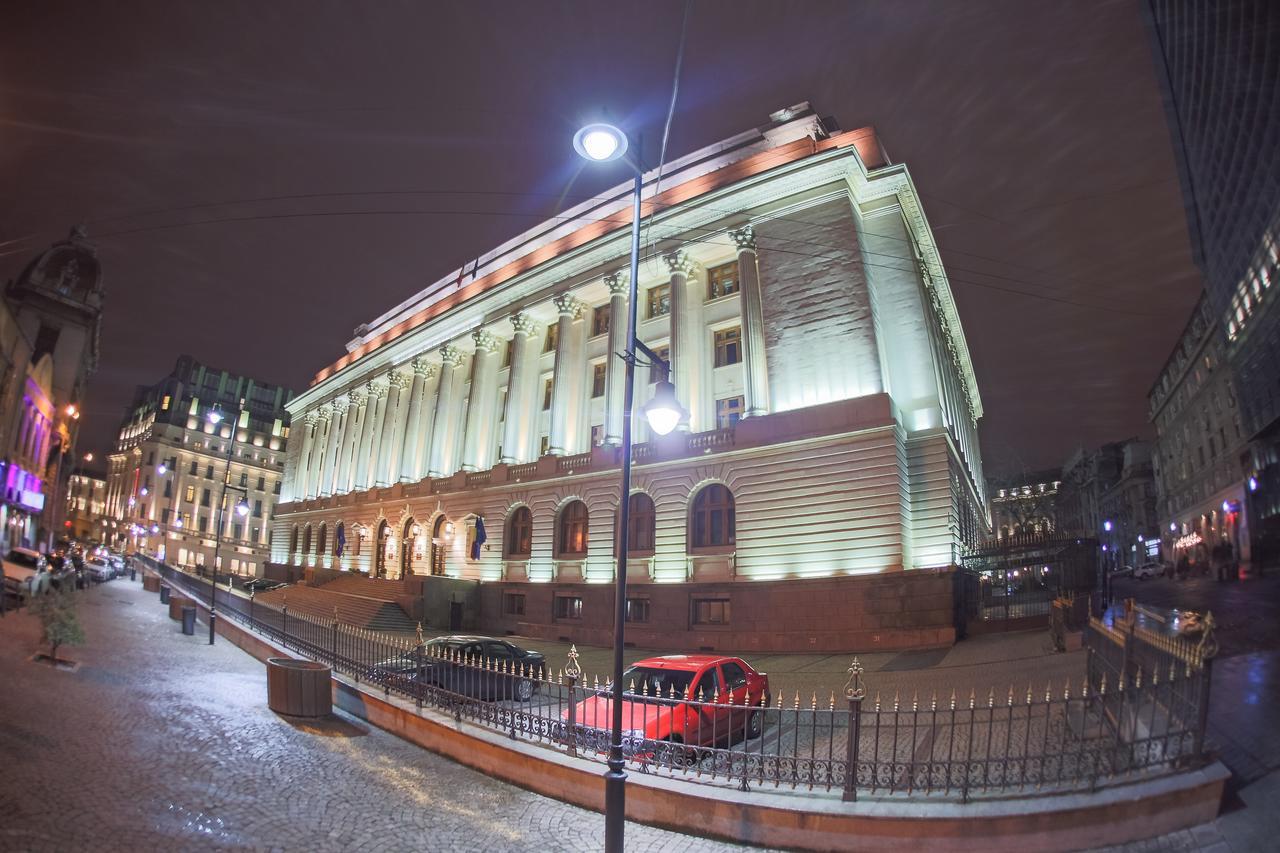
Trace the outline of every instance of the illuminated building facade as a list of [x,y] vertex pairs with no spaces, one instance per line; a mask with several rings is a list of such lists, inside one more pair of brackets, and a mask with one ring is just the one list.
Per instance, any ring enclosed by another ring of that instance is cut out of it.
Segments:
[[[663,169],[660,196],[645,176],[645,241],[638,285],[638,337],[672,364],[672,380],[689,417],[671,436],[655,437],[637,420],[629,557],[629,636],[638,644],[762,648],[938,645],[953,639],[948,567],[963,546],[989,529],[977,427],[983,410],[963,333],[938,252],[907,169],[886,159],[872,128],[841,133],[803,104],[771,115],[769,123],[679,159]],[[426,612],[492,631],[600,640],[610,633],[624,366],[626,290],[630,185],[580,205],[469,263],[357,330],[345,354],[288,405],[295,427],[274,527],[273,561],[298,566],[363,571],[423,588]],[[638,370],[637,406],[650,398],[659,370]]]
[[[270,519],[281,493],[289,433],[289,415],[284,406],[293,394],[289,389],[207,366],[186,355],[180,357],[171,373],[153,386],[140,386],[122,422],[115,451],[108,456],[106,511],[111,523],[113,543],[131,551],[137,549],[176,566],[204,568],[213,564],[221,494],[226,483],[227,509],[222,514],[219,572],[257,576],[270,555],[271,537]],[[242,516],[232,510],[243,499],[249,510]],[[223,416],[215,425],[208,416],[215,409]]]
[[106,517],[106,481],[101,473],[81,468],[73,471],[68,479],[67,502],[63,534],[83,541],[103,541],[110,533],[109,521]]

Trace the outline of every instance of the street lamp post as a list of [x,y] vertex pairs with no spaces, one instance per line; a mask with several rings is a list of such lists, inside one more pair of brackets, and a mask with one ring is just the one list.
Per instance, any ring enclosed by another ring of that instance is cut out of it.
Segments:
[[[610,744],[605,778],[605,849],[611,853],[622,853],[625,827],[625,758],[622,747],[624,646],[627,569],[627,554],[629,546],[629,505],[633,442],[632,422],[634,398],[634,379],[638,350],[647,359],[646,364],[658,366],[664,371],[664,378],[643,410],[653,431],[661,436],[669,433],[687,413],[683,412],[670,381],[670,365],[636,338],[636,327],[643,170],[637,158],[628,161],[634,172],[627,311],[626,352],[613,354],[625,361],[622,434],[622,466],[617,538],[617,565],[615,573],[615,625],[613,635],[613,665]],[[589,161],[602,162],[619,159],[627,152],[629,145],[626,133],[608,124],[593,124],[580,129],[574,138],[574,148]]]
[[[210,584],[209,635],[208,645],[214,645],[215,639],[216,600],[218,564],[226,506],[227,492],[232,489],[247,495],[247,490],[231,486],[231,465],[240,415],[244,408],[245,401],[242,397],[235,419],[232,424],[226,459],[226,469],[219,503],[215,534],[215,549],[213,555]],[[223,418],[220,408],[215,405],[208,415],[208,420],[216,428]],[[243,516],[247,514],[248,508],[247,500],[243,497],[236,507],[237,514]]]

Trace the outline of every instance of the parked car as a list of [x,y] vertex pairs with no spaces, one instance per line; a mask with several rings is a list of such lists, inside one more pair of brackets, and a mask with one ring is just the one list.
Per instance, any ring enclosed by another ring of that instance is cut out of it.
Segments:
[[1117,577],[1132,576],[1134,571],[1132,566],[1125,565],[1111,569],[1110,573],[1112,577]]
[[1135,579],[1142,580],[1159,577],[1165,574],[1165,565],[1159,562],[1147,562],[1132,570],[1132,575]]
[[538,681],[545,666],[545,658],[540,652],[524,649],[505,640],[484,636],[456,635],[437,638],[417,647],[409,653],[379,662],[374,678],[409,691],[432,687],[484,701],[510,700],[529,701],[538,689]]
[[113,571],[115,577],[123,577],[127,572],[127,563],[123,557],[115,554],[110,554],[106,559],[106,561]]
[[48,590],[51,581],[46,558],[38,552],[28,548],[19,547],[11,549],[2,561],[5,593],[17,596],[27,600]]
[[[625,671],[623,709],[624,743],[631,754],[659,752],[658,742],[704,747],[761,736],[765,717],[760,708],[769,706],[771,699],[767,674],[759,672],[740,658],[701,654],[661,656],[642,660]],[[580,702],[574,709],[574,721],[590,741],[606,744],[611,726],[612,693],[603,691]],[[682,749],[670,757],[676,764],[688,759],[688,754]],[[567,710],[562,719],[570,719]]]
[[85,571],[89,578],[97,582],[102,582],[110,580],[115,577],[114,569],[101,557],[94,556],[85,561]]

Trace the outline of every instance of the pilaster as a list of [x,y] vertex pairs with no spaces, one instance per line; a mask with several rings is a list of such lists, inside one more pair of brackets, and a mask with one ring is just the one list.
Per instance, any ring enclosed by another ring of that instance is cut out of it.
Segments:
[[493,442],[497,401],[498,351],[504,342],[487,331],[477,329],[472,336],[475,347],[472,369],[472,378],[464,434],[462,469],[468,471],[487,469],[493,464]]
[[768,380],[763,320],[763,306],[758,261],[758,251],[754,230],[750,224],[728,233],[737,247],[742,319],[742,340],[744,352],[744,408],[746,417],[763,415],[769,412]]
[[451,447],[454,437],[449,425],[455,421],[453,409],[455,402],[455,372],[463,360],[464,354],[451,344],[447,344],[440,349],[441,365],[430,451],[430,461],[427,475],[436,478],[452,474],[451,465]]
[[576,435],[584,401],[581,386],[582,376],[585,372],[579,330],[584,304],[569,292],[558,294],[554,299],[558,314],[558,330],[553,379],[549,450],[550,455],[563,455],[577,451]]
[[622,439],[624,413],[623,408],[626,364],[618,354],[629,351],[631,342],[627,340],[627,304],[629,277],[629,270],[620,270],[605,277],[605,284],[610,294],[610,304],[605,403],[605,429],[604,444],[614,446],[621,445]]
[[510,317],[514,332],[505,411],[501,461],[509,464],[532,461],[534,454],[531,447],[538,372],[538,352],[534,349],[541,336],[542,328],[528,315],[517,313]]
[[678,430],[699,432],[708,428],[703,415],[706,379],[703,365],[705,346],[701,315],[702,300],[697,298],[692,284],[700,268],[685,252],[679,250],[663,256],[670,271],[670,351],[673,379],[678,396],[690,413],[688,421],[677,426]]
[[413,375],[402,442],[399,470],[399,480],[403,482],[413,482],[420,478],[420,465],[419,452],[421,445],[421,421],[424,389],[427,382],[436,373],[436,366],[420,356],[414,358],[411,363]]

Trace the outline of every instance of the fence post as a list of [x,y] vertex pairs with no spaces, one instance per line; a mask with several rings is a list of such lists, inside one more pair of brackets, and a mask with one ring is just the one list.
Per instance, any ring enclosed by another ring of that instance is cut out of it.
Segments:
[[857,801],[857,766],[859,758],[859,752],[861,704],[865,696],[865,689],[861,677],[864,670],[856,656],[847,671],[850,677],[845,687],[845,695],[849,708],[849,719],[847,736],[846,764],[843,785],[842,800],[847,801]]
[[338,609],[335,604],[334,610],[334,614],[331,626],[331,667],[336,673],[337,669],[337,637],[339,620],[338,619]]
[[287,643],[288,633],[288,625],[287,621],[288,617],[287,608],[287,598],[282,596],[282,640]]
[[576,745],[577,713],[575,695],[575,686],[577,679],[581,677],[581,669],[578,663],[579,654],[576,650],[576,644],[572,644],[568,655],[570,662],[563,672],[563,676],[568,688],[568,724],[566,732],[569,753],[572,757],[577,755]]
[[416,677],[414,690],[417,710],[421,713],[423,706],[423,693],[426,687],[425,673],[422,658],[425,648],[423,640],[422,625],[420,621],[417,626],[417,642],[414,648]]

